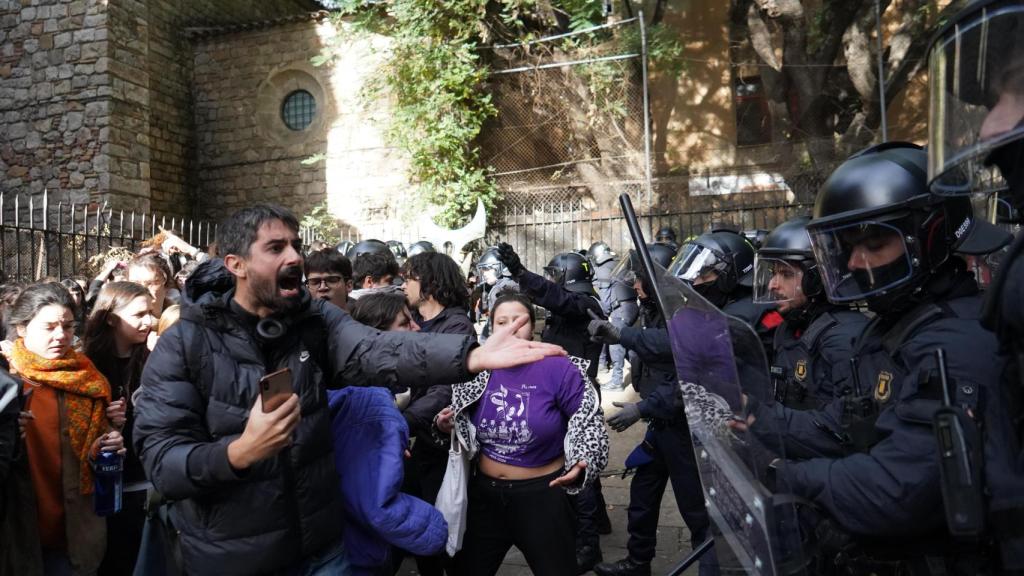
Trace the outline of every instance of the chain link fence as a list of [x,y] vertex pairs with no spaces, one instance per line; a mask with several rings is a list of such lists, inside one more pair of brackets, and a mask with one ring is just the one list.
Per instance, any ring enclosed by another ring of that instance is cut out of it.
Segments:
[[637,18],[523,43],[489,47],[493,72],[486,87],[500,114],[485,127],[480,143],[484,163],[492,168],[494,180],[508,204],[571,202],[578,198],[608,198],[609,183],[628,181],[649,181],[649,117],[645,104],[646,89],[642,21]]

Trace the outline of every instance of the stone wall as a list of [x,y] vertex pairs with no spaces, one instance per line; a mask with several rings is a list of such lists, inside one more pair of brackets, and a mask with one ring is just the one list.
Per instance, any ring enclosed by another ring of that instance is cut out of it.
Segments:
[[258,23],[266,19],[300,17],[319,6],[312,0],[158,0],[0,0],[0,143],[0,192],[38,194],[48,188],[52,202],[106,202],[115,209],[153,211],[170,216],[196,214],[195,133],[192,106],[192,51],[187,28]]
[[83,202],[98,199],[106,187],[105,177],[108,167],[104,161],[105,147],[109,132],[111,83],[107,70],[109,63],[106,3],[99,0],[29,1],[0,0],[0,135],[0,191],[39,195],[46,187],[52,198]]
[[[405,164],[401,154],[383,144],[381,119],[387,112],[386,102],[366,110],[358,93],[386,49],[387,41],[379,36],[352,41],[333,65],[314,67],[308,62],[336,32],[332,24],[324,21],[289,24],[260,30],[217,35],[194,42],[194,102],[197,145],[197,176],[203,216],[218,218],[242,206],[261,201],[279,202],[301,215],[326,199],[332,214],[364,236],[397,237],[403,225],[396,217],[398,205],[409,187],[405,177]],[[298,88],[310,92],[316,100],[317,113],[310,127],[299,132],[288,129],[280,115],[285,97]],[[315,155],[323,155],[320,161],[302,163]]]

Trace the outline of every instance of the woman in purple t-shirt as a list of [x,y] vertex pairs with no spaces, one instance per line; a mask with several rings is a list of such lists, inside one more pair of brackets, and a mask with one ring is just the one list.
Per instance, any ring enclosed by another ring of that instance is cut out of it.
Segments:
[[[521,550],[533,573],[539,576],[564,576],[576,573],[575,516],[567,493],[575,494],[599,475],[607,463],[608,443],[600,402],[594,388],[587,384],[586,361],[578,358],[550,357],[525,366],[482,373],[473,381],[453,386],[453,404],[438,415],[437,427],[449,433],[454,425],[477,465],[469,486],[469,505],[463,549],[455,556],[456,574],[482,576],[496,574],[506,554],[513,544]],[[516,293],[499,297],[490,313],[495,326],[507,325],[524,315],[530,320],[516,335],[524,339],[532,339],[535,318],[533,306],[527,298]]]

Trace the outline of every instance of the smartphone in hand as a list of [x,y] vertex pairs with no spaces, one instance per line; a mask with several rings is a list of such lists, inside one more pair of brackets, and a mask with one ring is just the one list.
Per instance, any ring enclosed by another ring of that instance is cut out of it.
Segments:
[[277,409],[280,405],[284,403],[293,392],[292,385],[292,380],[290,368],[283,368],[283,369],[273,372],[262,377],[259,382],[261,398],[262,400],[263,412],[271,412]]

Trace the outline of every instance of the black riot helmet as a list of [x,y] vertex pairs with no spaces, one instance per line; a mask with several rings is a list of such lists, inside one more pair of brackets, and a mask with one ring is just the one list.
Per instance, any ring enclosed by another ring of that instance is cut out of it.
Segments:
[[953,17],[932,39],[928,52],[930,105],[928,161],[928,176],[932,192],[941,195],[963,195],[992,189],[992,167],[997,167],[1008,185],[1016,208],[1024,207],[1024,0],[975,0]]
[[755,303],[775,303],[786,302],[795,299],[774,289],[772,282],[799,281],[799,290],[809,301],[823,294],[820,275],[814,256],[807,228],[810,217],[799,217],[787,221],[777,227],[766,236],[756,254],[755,261],[753,287],[753,298]]
[[828,299],[837,304],[867,299],[870,306],[879,310],[898,303],[899,299],[920,289],[931,274],[947,261],[954,251],[982,253],[996,249],[1008,240],[995,227],[978,225],[974,220],[970,200],[966,197],[943,198],[929,194],[926,173],[926,154],[921,147],[909,143],[891,142],[869,148],[853,156],[834,171],[818,194],[813,219],[807,227]]
[[667,244],[676,245],[677,237],[675,230],[669,226],[663,226],[655,233],[655,244]]
[[408,249],[408,256],[411,257],[421,253],[425,253],[429,252],[433,253],[437,251],[435,247],[431,242],[424,240],[420,240],[410,245]]
[[[620,283],[631,288],[638,279],[642,280],[644,290],[649,297],[654,295],[653,287],[643,270],[639,255],[632,249],[619,261],[611,272],[612,283]],[[671,263],[674,253],[671,247],[663,244],[646,244],[647,248],[653,262],[657,266],[667,269]]]
[[351,240],[346,240],[341,242],[335,246],[335,250],[341,254],[347,256],[350,250],[353,248],[354,244]]
[[[493,284],[502,277],[512,277],[507,268],[501,261],[498,255],[498,249],[495,245],[486,249],[481,256],[476,265],[480,279],[490,284]],[[493,281],[489,281],[486,272],[493,271],[494,273]]]
[[[721,294],[727,295],[733,292],[740,286],[751,287],[753,279],[754,259],[754,249],[740,233],[724,230],[719,230],[703,234],[685,243],[672,263],[669,272],[681,279],[692,283],[696,286],[707,285],[702,291],[712,287]],[[709,280],[711,272],[715,276],[713,281]]]
[[745,237],[755,250],[759,250],[764,244],[769,234],[769,231],[764,229],[751,229],[747,230],[744,230],[740,233]]
[[596,241],[587,249],[587,257],[595,267],[600,266],[617,257],[616,253],[610,248],[608,244],[603,241]]
[[587,258],[576,252],[566,252],[556,255],[544,268],[544,275],[551,281],[562,286],[566,289],[574,292],[593,293],[593,269]]
[[359,255],[372,252],[379,253],[393,254],[387,244],[379,240],[373,239],[368,239],[359,242],[352,246],[346,255],[353,263]]
[[389,240],[386,244],[389,249],[399,263],[402,264],[407,257],[407,252],[403,243],[396,240]]

